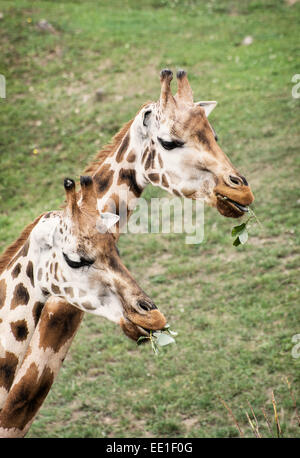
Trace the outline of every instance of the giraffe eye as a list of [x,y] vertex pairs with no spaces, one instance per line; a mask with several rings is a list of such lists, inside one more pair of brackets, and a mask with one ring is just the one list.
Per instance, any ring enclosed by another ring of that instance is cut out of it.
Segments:
[[170,141],[166,141],[159,137],[157,137],[158,140],[163,147],[163,148],[167,150],[171,150],[176,148],[178,147],[182,147],[184,144],[184,142],[177,140]]
[[92,265],[94,262],[94,260],[90,260],[80,257],[80,261],[74,261],[69,258],[64,252],[63,254],[64,258],[68,265],[73,268],[78,268]]

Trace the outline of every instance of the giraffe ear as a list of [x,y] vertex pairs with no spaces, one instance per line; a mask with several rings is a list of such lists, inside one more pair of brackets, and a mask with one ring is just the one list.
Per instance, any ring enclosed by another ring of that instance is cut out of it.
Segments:
[[143,116],[143,125],[144,127],[148,127],[149,126],[152,110],[148,109],[149,110],[144,111]]
[[100,233],[105,233],[109,231],[119,220],[120,216],[116,214],[108,212],[102,212],[101,211],[100,216],[97,220],[96,225],[97,228]]
[[215,107],[216,107],[217,103],[216,101],[201,101],[194,104],[197,106],[201,106],[204,110],[207,117],[208,117]]

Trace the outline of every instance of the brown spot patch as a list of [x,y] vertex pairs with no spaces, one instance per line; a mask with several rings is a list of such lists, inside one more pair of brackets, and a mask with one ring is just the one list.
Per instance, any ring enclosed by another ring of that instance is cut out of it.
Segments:
[[17,341],[21,341],[25,340],[28,334],[28,330],[27,325],[25,320],[23,319],[24,320],[19,320],[10,324],[11,330],[14,336]]
[[15,374],[15,371],[18,363],[18,359],[16,355],[15,354],[10,352],[6,352],[4,357],[0,359],[0,386],[5,388],[8,391],[12,385]]
[[161,156],[158,152],[157,155],[160,167],[163,168],[163,162],[161,158]]
[[126,169],[122,168],[119,173],[119,176],[117,184],[120,185],[124,183],[126,183],[129,188],[129,189],[136,197],[140,196],[142,192],[142,188],[137,184],[136,179],[136,173],[134,169]]
[[169,184],[165,175],[164,173],[162,176],[162,185],[165,187],[169,187]]
[[45,350],[50,347],[56,352],[74,335],[79,325],[84,314],[85,313],[62,300],[53,300],[49,299],[45,305],[42,313],[39,326],[40,336],[39,346]]
[[4,279],[0,280],[0,308],[2,308],[5,302],[6,296],[6,283]]
[[31,261],[29,261],[27,265],[26,272],[26,273],[30,280],[33,287],[34,287],[34,283],[33,270],[33,265]]
[[116,157],[116,161],[119,163],[123,160],[124,156],[125,153],[128,147],[130,139],[130,137],[129,130],[126,135],[125,135],[117,152]]
[[147,146],[143,153],[142,158],[142,162],[143,164],[148,153],[149,149]]
[[135,162],[136,158],[136,155],[134,151],[133,150],[131,151],[130,152],[127,157],[127,161],[131,163],[134,162]]
[[20,274],[21,268],[21,264],[19,263],[17,263],[11,273],[12,277],[15,278]]
[[112,184],[114,171],[111,169],[109,164],[104,164],[94,177],[99,197],[102,197]]
[[94,310],[97,308],[93,306],[92,305],[89,301],[82,303],[82,307],[88,310]]
[[28,291],[22,283],[19,283],[15,288],[14,290],[13,297],[11,304],[11,309],[15,309],[17,306],[22,305],[27,305],[27,304],[29,300],[29,295]]
[[42,268],[39,268],[38,270],[37,277],[39,281],[42,279],[42,272],[43,274]]
[[35,325],[36,327],[39,320],[42,310],[44,306],[44,303],[38,301],[34,304],[32,312],[34,320]]
[[51,284],[51,288],[54,294],[59,294],[61,293],[60,289],[57,285],[53,284]]
[[55,280],[59,281],[58,280],[57,271],[58,267],[58,263],[56,261],[54,268],[54,276]]
[[105,210],[103,211],[109,211],[118,215],[120,214],[119,211],[119,197],[118,195],[114,193],[115,194],[111,195],[107,202],[105,206]]
[[22,430],[34,416],[44,401],[54,381],[54,376],[50,368],[46,367],[39,378],[38,373],[38,369],[35,363],[32,363],[27,370],[24,376],[20,380],[12,389],[10,393],[9,402],[6,402],[5,406],[2,410],[1,415],[1,427],[6,428],[16,428]]
[[67,295],[69,295],[72,299],[74,296],[73,288],[71,287],[65,287],[64,290]]
[[152,151],[150,151],[150,153],[148,155],[145,165],[145,170],[148,170],[150,168],[152,161]]
[[160,181],[160,177],[158,173],[150,173],[148,176],[151,181],[155,183],[158,183]]

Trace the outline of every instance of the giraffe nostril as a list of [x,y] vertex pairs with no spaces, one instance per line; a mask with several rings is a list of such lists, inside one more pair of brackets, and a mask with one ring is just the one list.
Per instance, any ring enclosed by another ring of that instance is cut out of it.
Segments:
[[240,185],[244,183],[244,180],[243,182],[242,178],[235,176],[230,175],[229,178],[231,182],[232,183],[238,185]]
[[140,308],[146,311],[152,310],[157,308],[155,304],[154,303],[149,301],[150,302],[143,300],[139,300],[137,303]]

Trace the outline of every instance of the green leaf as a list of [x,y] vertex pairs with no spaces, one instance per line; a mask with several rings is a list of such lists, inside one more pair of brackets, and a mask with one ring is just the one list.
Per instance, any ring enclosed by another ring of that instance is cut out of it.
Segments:
[[241,244],[245,244],[247,242],[248,238],[248,233],[246,229],[244,229],[239,235],[238,237],[241,243]]
[[234,240],[233,245],[236,246],[237,246],[241,244],[239,237],[238,237]]
[[231,234],[233,237],[237,235],[243,231],[246,227],[246,223],[241,223],[243,224],[233,227]]
[[160,335],[157,339],[157,345],[162,346],[169,345],[171,343],[175,343],[175,342],[174,338],[167,334],[160,334]]
[[138,340],[137,341],[137,345],[141,345],[141,343],[145,340],[150,338],[146,336],[140,336]]
[[152,335],[157,338],[161,335],[161,331],[155,331],[155,333],[154,331]]

